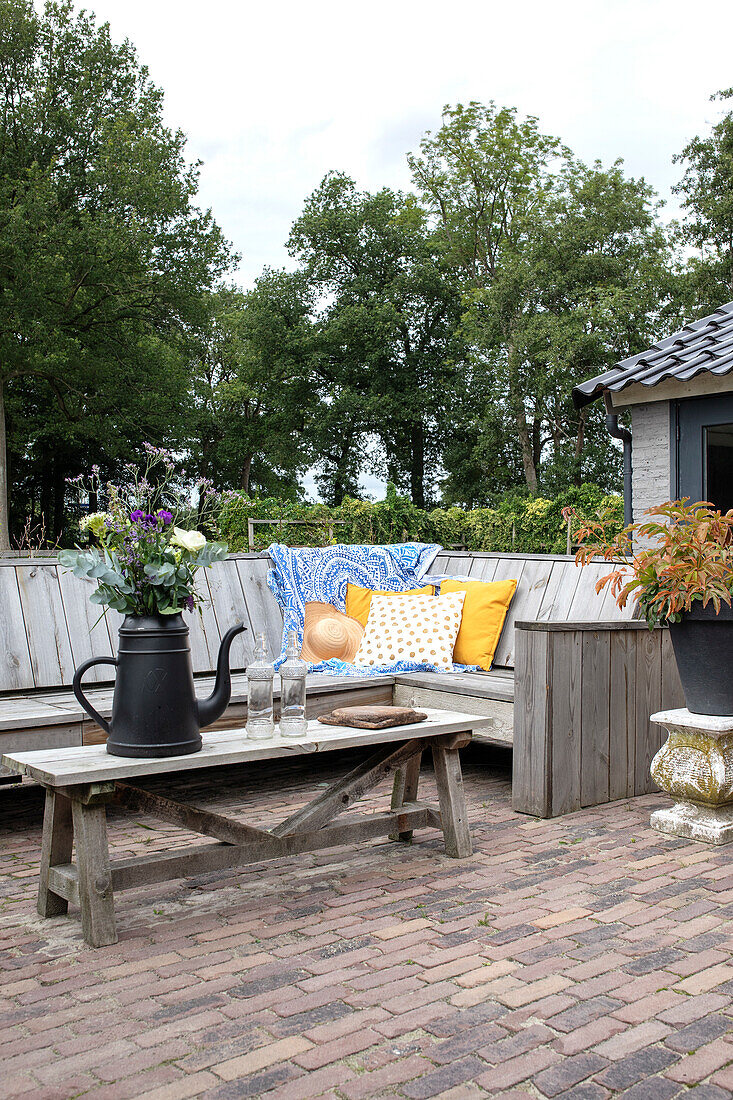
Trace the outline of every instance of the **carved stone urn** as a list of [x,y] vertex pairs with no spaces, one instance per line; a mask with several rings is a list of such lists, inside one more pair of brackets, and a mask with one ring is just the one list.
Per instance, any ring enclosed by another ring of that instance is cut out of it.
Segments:
[[693,713],[685,708],[652,714],[651,720],[667,729],[668,739],[652,760],[651,775],[658,786],[675,800],[674,806],[656,811],[651,815],[650,824],[659,831],[713,844],[724,844],[733,841],[733,716],[710,716]]

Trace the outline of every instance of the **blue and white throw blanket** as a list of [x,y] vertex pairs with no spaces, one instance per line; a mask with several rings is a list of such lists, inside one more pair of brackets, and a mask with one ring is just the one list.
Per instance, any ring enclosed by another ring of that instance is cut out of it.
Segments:
[[[405,543],[387,546],[361,545],[338,545],[321,548],[290,548],[280,544],[273,544],[267,549],[274,566],[268,573],[268,586],[275,596],[283,612],[284,623],[282,652],[275,664],[278,668],[284,658],[288,631],[295,631],[301,646],[304,626],[305,604],[313,601],[329,603],[344,613],[347,584],[352,583],[368,589],[399,592],[422,586],[424,577],[441,548],[438,544]],[[333,659],[310,665],[311,671],[368,676],[382,675],[387,672],[405,672],[433,670],[433,666],[419,662],[401,661],[382,667],[367,668]]]

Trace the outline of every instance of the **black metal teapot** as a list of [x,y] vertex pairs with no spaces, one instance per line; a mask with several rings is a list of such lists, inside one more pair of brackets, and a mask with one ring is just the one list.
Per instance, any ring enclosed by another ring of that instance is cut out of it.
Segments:
[[[214,689],[208,698],[201,700],[196,698],[188,637],[189,631],[181,614],[175,615],[127,616],[119,630],[118,657],[95,657],[83,663],[74,673],[73,692],[83,708],[108,734],[107,752],[124,757],[165,757],[194,753],[202,748],[200,729],[216,721],[226,709],[231,696],[229,655],[232,640],[247,628],[243,622],[230,628],[221,640]],[[117,667],[111,720],[107,722],[85,697],[80,683],[86,671],[96,664],[109,664]]]

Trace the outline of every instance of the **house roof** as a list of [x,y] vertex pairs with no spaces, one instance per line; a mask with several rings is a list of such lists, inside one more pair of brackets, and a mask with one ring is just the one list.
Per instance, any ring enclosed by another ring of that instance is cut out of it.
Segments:
[[733,301],[721,306],[711,315],[686,326],[678,332],[660,341],[644,352],[623,360],[610,370],[573,388],[573,402],[579,408],[589,403],[606,391],[618,392],[633,384],[639,384],[650,387],[669,379],[688,381],[704,371],[716,375],[725,375],[733,371]]

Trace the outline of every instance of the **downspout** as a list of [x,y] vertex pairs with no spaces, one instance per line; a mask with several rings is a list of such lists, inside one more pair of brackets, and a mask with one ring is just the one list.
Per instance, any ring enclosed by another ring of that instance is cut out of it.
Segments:
[[624,524],[629,525],[633,520],[632,485],[632,435],[630,431],[618,425],[618,414],[614,414],[609,393],[605,392],[604,397],[606,412],[605,422],[608,433],[614,438],[621,440],[623,444],[623,473],[624,495]]

